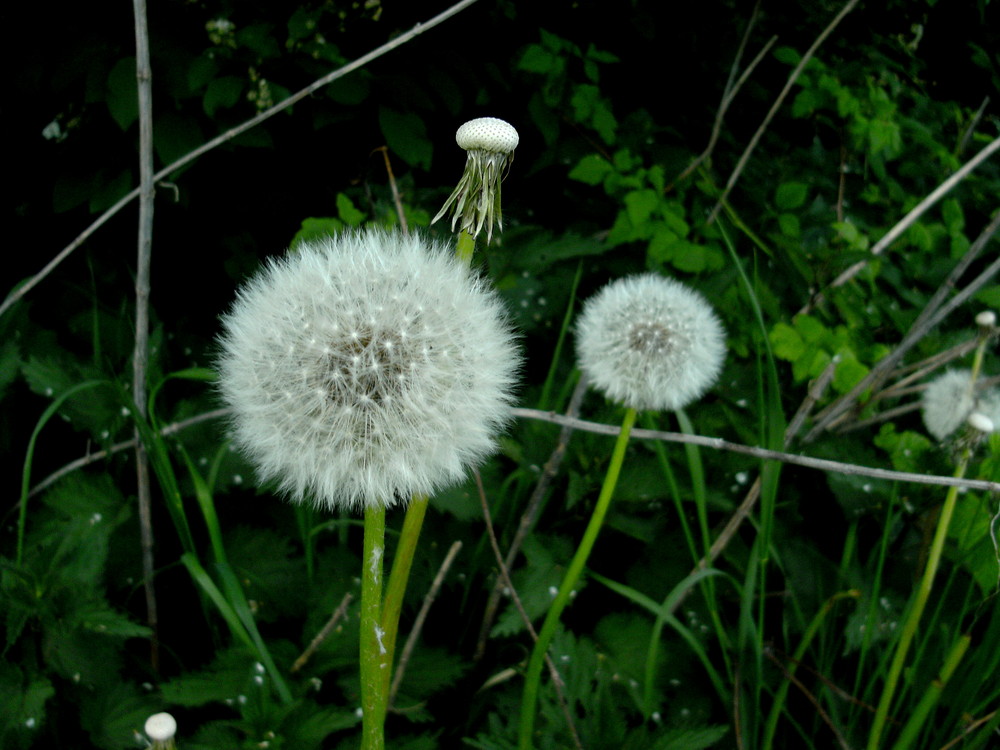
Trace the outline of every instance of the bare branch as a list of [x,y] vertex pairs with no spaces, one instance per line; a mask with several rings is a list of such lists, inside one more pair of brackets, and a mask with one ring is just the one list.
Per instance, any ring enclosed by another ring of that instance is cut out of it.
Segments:
[[[136,303],[133,360],[133,407],[140,418],[146,417],[146,384],[149,342],[149,303],[153,221],[154,209],[152,89],[148,28],[145,0],[133,0],[135,34],[136,38],[136,73],[138,93],[140,193],[135,290]],[[151,631],[151,665],[154,672],[159,670],[157,602],[154,585],[153,535],[149,468],[146,450],[135,427],[135,447],[143,581],[147,611],[147,622]]]
[[[937,486],[956,486],[991,492],[1000,492],[1000,483],[982,480],[960,479],[948,476],[928,475],[874,468],[793,454],[730,442],[719,438],[634,428],[631,433],[634,438],[659,440],[667,442],[692,444],[711,449],[728,451],[766,460],[773,460],[823,471],[894,481]],[[576,429],[615,437],[620,431],[620,426],[595,423],[554,413],[515,407],[511,412],[517,417],[535,419],[571,426]]]
[[295,661],[290,668],[290,672],[294,673],[300,670],[308,661],[319,647],[325,640],[339,621],[345,616],[347,609],[353,597],[351,593],[347,592],[329,619],[313,639],[305,650]]
[[843,19],[857,4],[859,0],[849,0],[830,23],[820,34],[806,52],[790,75],[785,85],[742,154],[713,210],[710,215],[707,224],[713,223],[737,181],[768,126],[783,104],[798,78],[819,47]]
[[[410,41],[473,4],[477,0],[461,0],[424,23],[418,23],[412,28],[350,63],[318,79],[311,84],[254,117],[216,137],[167,166],[154,175],[154,181],[159,181],[207,152],[249,130],[336,80]],[[45,278],[77,248],[81,245],[101,226],[139,195],[140,189],[136,188],[121,199],[106,211],[56,256],[40,271],[20,286],[10,292],[0,307],[0,316]]]

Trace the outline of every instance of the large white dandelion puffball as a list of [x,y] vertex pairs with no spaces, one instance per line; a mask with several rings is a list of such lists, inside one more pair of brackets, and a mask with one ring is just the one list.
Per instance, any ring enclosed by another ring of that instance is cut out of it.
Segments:
[[236,443],[256,465],[263,480],[275,480],[293,500],[354,509],[404,503],[414,494],[428,494],[457,481],[495,449],[495,435],[507,421],[519,357],[502,303],[483,281],[456,258],[445,244],[378,230],[364,230],[306,243],[271,263],[241,289],[231,311],[223,319],[219,380],[222,397],[233,408],[232,427]]
[[577,360],[588,380],[609,398],[636,409],[673,410],[682,408],[701,396],[714,384],[721,370],[725,354],[725,331],[708,302],[699,294],[676,281],[652,273],[620,279],[609,284],[586,302],[576,328]]
[[947,370],[927,386],[922,398],[922,415],[924,424],[928,432],[939,441],[943,441],[962,426],[973,411],[977,410],[992,420],[997,416],[997,396],[994,392],[983,393],[979,403],[973,390],[972,373],[969,369]]

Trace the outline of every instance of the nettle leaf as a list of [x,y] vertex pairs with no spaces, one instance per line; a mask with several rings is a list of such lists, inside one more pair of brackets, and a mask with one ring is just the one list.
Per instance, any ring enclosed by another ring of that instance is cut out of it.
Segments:
[[893,467],[896,471],[913,472],[919,472],[925,469],[927,464],[927,454],[934,448],[934,444],[926,435],[913,431],[896,432],[895,424],[889,423],[882,426],[879,433],[873,441],[876,446],[883,449],[890,455]]
[[81,701],[81,725],[89,733],[92,744],[103,750],[119,750],[137,748],[136,737],[142,737],[146,719],[152,714],[163,709],[152,696],[140,694],[134,686],[125,682],[117,682],[106,689],[84,692]]
[[[301,557],[295,555],[290,537],[273,530],[264,528],[238,527],[226,535],[226,547],[230,562],[243,582],[247,597],[255,604],[255,616],[262,621],[272,621],[280,616],[301,613],[305,603],[302,592],[305,582],[304,564]],[[267,550],[267,554],[261,554],[261,550]]]
[[256,673],[254,666],[256,661],[254,656],[244,649],[235,647],[226,650],[218,651],[217,656],[208,668],[199,672],[189,672],[162,685],[161,691],[164,702],[184,706],[199,706],[212,702],[237,701],[240,695],[246,695],[253,683],[253,677]]
[[[101,374],[91,367],[79,364],[77,360],[62,352],[54,351],[44,356],[31,356],[21,369],[30,389],[37,394],[54,399],[82,381],[101,378]],[[61,413],[76,427],[89,430],[95,438],[103,439],[116,430],[122,418],[122,405],[114,388],[96,387],[69,398],[62,406]]]
[[[29,739],[45,721],[45,703],[56,693],[49,678],[38,676],[26,676],[17,666],[0,661],[0,705],[4,707],[0,714],[0,746],[7,747],[9,742],[18,747],[29,747],[31,743]],[[25,740],[23,744],[16,741],[9,735],[23,734]]]
[[651,750],[706,750],[713,747],[723,739],[730,731],[730,726],[707,726],[706,727],[669,730],[651,746]]
[[[526,538],[523,549],[528,564],[513,573],[512,579],[525,610],[530,618],[534,619],[545,613],[552,602],[564,575],[564,566],[572,552],[565,538],[547,536],[540,538],[536,534]],[[507,605],[497,620],[490,634],[495,637],[514,635],[524,631],[524,625],[515,607]]]
[[459,653],[440,649],[423,647],[415,649],[407,666],[401,690],[418,700],[427,699],[440,690],[456,683],[466,672],[470,665]]
[[948,530],[948,536],[956,545],[950,556],[965,568],[973,577],[985,596],[995,594],[1000,588],[1000,553],[994,544],[991,533],[997,509],[985,500],[974,496],[965,496],[956,504],[951,524]]
[[102,635],[121,638],[142,637],[149,637],[152,632],[148,627],[137,624],[125,615],[114,610],[103,601],[94,601],[89,606],[77,610],[73,614],[73,618],[80,628],[95,633]]
[[44,630],[42,649],[47,665],[63,677],[90,687],[106,687],[119,682],[118,674],[120,670],[122,656],[119,643],[101,634],[81,629],[75,620],[62,620],[48,623]]
[[233,76],[223,76],[210,80],[202,99],[202,105],[205,112],[209,117],[214,117],[218,109],[227,109],[236,105],[242,98],[246,83],[244,79]]

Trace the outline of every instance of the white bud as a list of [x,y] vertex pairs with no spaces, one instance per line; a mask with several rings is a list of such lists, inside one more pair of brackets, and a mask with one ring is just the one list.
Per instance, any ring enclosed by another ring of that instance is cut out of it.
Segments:
[[172,739],[176,733],[177,727],[176,721],[171,714],[165,712],[152,715],[146,720],[145,727],[145,731],[148,737],[154,741],[164,741]]
[[456,142],[463,150],[478,150],[508,154],[514,151],[519,142],[519,137],[515,128],[505,121],[490,117],[484,117],[471,120],[463,124],[456,133]]
[[993,432],[994,428],[993,422],[990,418],[979,412],[973,412],[968,417],[967,422],[971,427],[982,433],[989,433]]
[[975,318],[976,324],[982,327],[993,327],[996,323],[996,315],[993,311],[987,310],[979,313]]

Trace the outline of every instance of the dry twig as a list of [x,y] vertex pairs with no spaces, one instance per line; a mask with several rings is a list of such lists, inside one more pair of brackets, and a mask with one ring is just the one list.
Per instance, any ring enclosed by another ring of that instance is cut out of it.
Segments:
[[[419,23],[409,30],[394,37],[386,43],[340,68],[318,79],[304,88],[254,117],[214,138],[165,167],[152,176],[155,181],[159,181],[218,146],[253,128],[329,84],[408,42],[473,4],[477,0],[461,0],[424,23]],[[10,293],[0,306],[0,316],[45,278],[100,227],[138,196],[141,189],[136,188],[122,198],[106,211],[51,260],[44,268]]]

